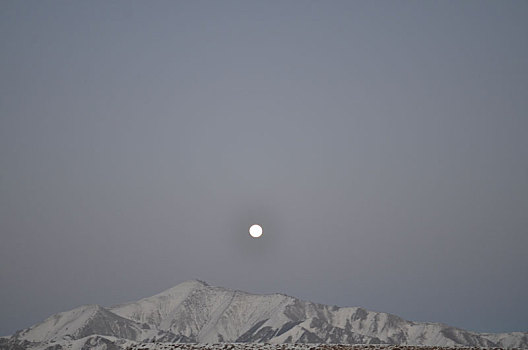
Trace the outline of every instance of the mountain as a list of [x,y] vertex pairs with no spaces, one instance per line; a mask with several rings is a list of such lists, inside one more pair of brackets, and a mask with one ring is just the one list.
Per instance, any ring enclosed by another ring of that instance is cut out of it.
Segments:
[[257,295],[209,285],[201,281],[194,280],[185,282],[156,295],[136,301],[106,308],[96,305],[84,306],[54,315],[39,324],[18,332],[11,337],[0,342],[0,348],[24,344],[25,348],[46,349],[61,349],[72,342],[103,345],[108,349],[107,343],[118,348],[132,342],[194,342],[203,343],[236,342],[302,343],[385,344],[436,346],[463,346],[528,348],[528,333],[479,334],[437,323],[421,323],[408,321],[391,314],[369,311],[359,307],[340,307],[323,305],[297,299],[283,294]]
[[113,337],[119,339],[128,339],[138,341],[147,341],[154,338],[164,341],[180,341],[182,337],[156,329],[145,323],[142,324],[120,316],[98,305],[87,305],[53,315],[42,322],[27,329],[19,331],[10,339],[18,343],[31,344],[50,344],[62,341],[77,340],[95,335]]

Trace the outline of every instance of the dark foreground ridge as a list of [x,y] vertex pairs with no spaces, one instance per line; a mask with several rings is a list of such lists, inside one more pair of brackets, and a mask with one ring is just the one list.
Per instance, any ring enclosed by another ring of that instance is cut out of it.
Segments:
[[[280,344],[258,343],[228,343],[206,344],[180,344],[158,343],[144,343],[134,345],[126,348],[126,350],[217,350],[454,350],[502,350],[505,348],[495,347],[491,348],[477,347],[450,347],[428,346],[406,346],[384,345],[380,344],[376,345],[361,344],[353,345],[331,344]],[[517,350],[517,348],[512,348],[512,350]]]

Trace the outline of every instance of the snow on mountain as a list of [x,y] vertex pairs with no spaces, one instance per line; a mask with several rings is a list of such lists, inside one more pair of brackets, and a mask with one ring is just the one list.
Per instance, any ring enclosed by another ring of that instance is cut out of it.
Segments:
[[203,342],[234,341],[256,324],[263,321],[271,320],[278,324],[288,319],[280,312],[287,303],[292,302],[293,298],[280,295],[256,295],[210,286],[200,281],[192,281],[183,283],[167,291],[146,299],[133,303],[110,308],[114,313],[140,322],[151,321],[160,329],[182,335],[192,341]]
[[90,334],[114,335],[125,338],[134,337],[141,332],[136,326],[134,322],[111,313],[97,305],[87,305],[68,311],[59,313],[52,316],[41,323],[23,331],[18,334],[18,338],[33,342],[64,338],[65,337],[73,339],[81,338]]
[[481,334],[484,338],[488,339],[492,342],[499,344],[504,347],[511,348],[526,348],[528,343],[528,333],[520,332],[511,332],[509,333],[487,333]]
[[113,312],[126,318],[135,320],[142,323],[152,324],[158,328],[163,320],[174,318],[172,315],[179,305],[185,301],[185,300],[193,290],[206,286],[204,282],[194,280],[181,283],[174,287],[153,296],[142,299],[138,301],[119,305],[109,308]]
[[32,343],[51,343],[63,340],[76,340],[93,335],[108,336],[119,338],[136,340],[140,341],[155,337],[171,340],[178,337],[166,332],[161,332],[155,328],[153,329],[147,324],[140,324],[132,320],[117,315],[98,305],[85,305],[72,310],[56,314],[48,318],[41,323],[24,330],[17,332],[13,337],[20,341],[24,341]]
[[528,333],[479,334],[436,323],[420,323],[408,321],[391,314],[370,311],[357,307],[344,307],[330,306],[304,301],[283,294],[257,295],[208,285],[200,281],[187,281],[156,295],[136,301],[106,308],[95,305],[82,307],[54,315],[37,325],[16,333],[10,340],[35,344],[70,341],[98,344],[102,346],[109,342],[117,343],[108,337],[114,337],[121,342],[133,341],[196,342],[203,343],[236,342],[299,343],[384,344],[439,346],[463,346],[528,348]]

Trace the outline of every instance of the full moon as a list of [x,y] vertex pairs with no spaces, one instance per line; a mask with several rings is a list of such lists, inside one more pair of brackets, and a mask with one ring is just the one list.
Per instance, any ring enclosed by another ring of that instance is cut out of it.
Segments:
[[261,225],[255,224],[251,226],[250,225],[249,232],[250,236],[254,238],[257,238],[261,236],[263,232]]

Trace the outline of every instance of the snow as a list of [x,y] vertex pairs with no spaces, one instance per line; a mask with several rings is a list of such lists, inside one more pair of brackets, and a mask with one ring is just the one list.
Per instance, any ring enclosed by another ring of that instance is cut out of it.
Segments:
[[97,305],[85,305],[72,310],[56,314],[48,318],[38,325],[32,327],[23,333],[23,339],[33,342],[46,341],[56,338],[62,338],[72,334],[74,332],[86,324],[95,314],[101,307]]
[[357,307],[341,308],[312,303],[281,294],[256,295],[224,288],[210,286],[203,282],[194,280],[182,283],[161,293],[137,301],[106,308],[95,305],[88,305],[54,315],[17,335],[15,340],[36,342],[35,347],[63,344],[68,349],[80,349],[88,343],[90,348],[104,348],[108,342],[131,345],[154,339],[179,342],[194,341],[201,343],[231,342],[239,340],[278,344],[286,342],[307,342],[317,341],[331,343],[373,343],[382,342],[391,344],[433,346],[459,346],[463,345],[482,346],[528,347],[528,333],[478,334],[436,323],[425,323],[411,322],[390,314],[370,311]]
[[135,320],[142,323],[150,323],[159,326],[162,320],[171,318],[171,313],[174,313],[177,308],[187,297],[194,290],[207,286],[204,282],[194,280],[184,282],[172,288],[150,297],[142,299],[138,301],[119,305],[109,308],[109,310],[123,317]]
[[519,348],[523,346],[521,345],[526,344],[528,338],[528,334],[521,332],[511,332],[509,333],[489,333],[481,334],[486,338],[496,343],[500,342],[504,347],[513,348]]

